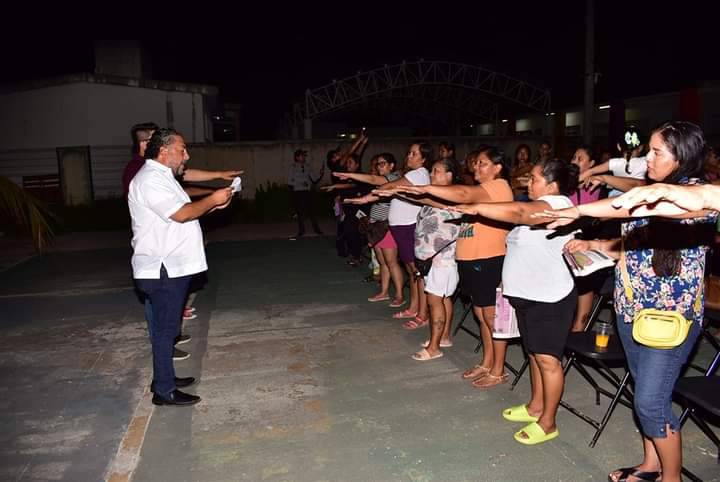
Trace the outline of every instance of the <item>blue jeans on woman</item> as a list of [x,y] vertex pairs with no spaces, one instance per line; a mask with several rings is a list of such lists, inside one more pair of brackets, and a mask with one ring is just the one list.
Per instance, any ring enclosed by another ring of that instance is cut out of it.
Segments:
[[179,332],[182,315],[192,275],[173,278],[169,278],[166,269],[162,265],[160,273],[160,279],[134,279],[139,290],[145,294],[149,300],[146,306],[150,305],[153,315],[147,319],[152,347],[153,363],[153,381],[156,394],[166,397],[175,390],[175,375],[173,361],[173,355],[175,339]]
[[634,397],[634,411],[639,421],[642,432],[647,438],[666,438],[668,424],[673,432],[679,429],[679,420],[672,410],[672,395],[675,384],[693,349],[701,331],[699,323],[693,322],[686,340],[679,346],[669,349],[655,349],[636,343],[632,336],[632,323],[617,321],[617,330],[625,352],[629,368],[635,384]]

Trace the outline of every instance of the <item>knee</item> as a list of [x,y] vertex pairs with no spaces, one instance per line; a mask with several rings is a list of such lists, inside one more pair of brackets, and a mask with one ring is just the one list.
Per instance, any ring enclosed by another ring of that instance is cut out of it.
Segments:
[[541,370],[545,372],[551,372],[562,371],[560,360],[555,357],[551,355],[540,354],[536,354],[535,358]]

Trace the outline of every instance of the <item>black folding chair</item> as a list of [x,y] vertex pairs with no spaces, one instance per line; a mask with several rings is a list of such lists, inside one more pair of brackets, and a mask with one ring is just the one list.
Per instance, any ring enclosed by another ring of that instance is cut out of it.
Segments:
[[472,302],[469,296],[462,293],[459,288],[454,295],[453,300],[453,305],[459,298],[461,302],[463,314],[454,329],[452,335],[456,336],[459,330],[462,330],[477,340],[478,342],[474,350],[475,353],[478,353],[482,347],[482,340],[479,331],[476,332],[464,325],[467,320],[469,315],[472,315],[471,319],[475,321]]
[[[590,331],[604,309],[609,311],[614,322],[613,295],[612,291],[614,281],[613,277],[609,275],[600,291],[583,332],[575,332],[569,334],[565,350],[567,359],[564,365],[564,374],[567,375],[570,369],[574,367],[580,374],[595,390],[595,404],[600,406],[600,394],[608,397],[611,401],[601,420],[597,420],[584,413],[564,400],[560,400],[560,405],[595,428],[595,432],[589,444],[593,448],[605,428],[617,405],[621,404],[632,409],[633,395],[629,387],[630,373],[626,366],[625,354],[617,335],[610,337],[607,348],[601,349],[596,347],[594,332]],[[600,386],[589,370],[590,368],[611,385],[613,391]],[[625,372],[621,378],[612,370],[619,367],[623,367]]]

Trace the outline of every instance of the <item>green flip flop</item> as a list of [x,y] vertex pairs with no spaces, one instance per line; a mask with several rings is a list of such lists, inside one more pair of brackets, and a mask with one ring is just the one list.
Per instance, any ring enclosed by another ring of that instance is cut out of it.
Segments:
[[524,404],[522,405],[514,406],[507,409],[502,412],[502,416],[507,420],[515,422],[537,422],[539,418],[530,415],[527,410],[527,406]]
[[[534,445],[546,442],[555,438],[559,435],[559,431],[557,429],[554,431],[549,433],[545,433],[541,426],[536,422],[532,422],[519,431],[514,434],[515,440],[525,445]],[[527,436],[527,438],[522,437],[523,431]]]

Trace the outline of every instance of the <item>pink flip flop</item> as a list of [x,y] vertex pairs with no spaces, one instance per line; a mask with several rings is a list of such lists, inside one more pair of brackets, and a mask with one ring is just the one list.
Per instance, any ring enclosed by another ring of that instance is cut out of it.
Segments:
[[396,313],[392,315],[394,319],[414,318],[418,315],[417,314],[416,312],[412,312],[407,309],[404,310]]
[[406,322],[403,324],[403,328],[407,329],[408,330],[414,330],[422,327],[428,325],[429,321],[429,319],[424,320],[419,318],[418,316],[415,316],[415,318]]
[[366,299],[370,302],[379,302],[388,300],[391,298],[388,296],[380,296],[376,295],[368,298]]

